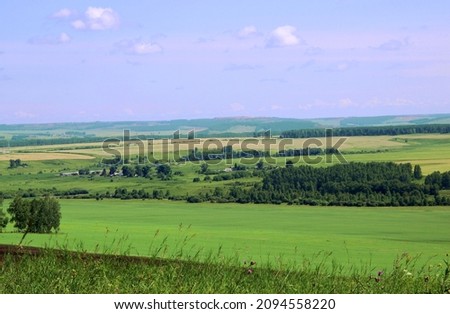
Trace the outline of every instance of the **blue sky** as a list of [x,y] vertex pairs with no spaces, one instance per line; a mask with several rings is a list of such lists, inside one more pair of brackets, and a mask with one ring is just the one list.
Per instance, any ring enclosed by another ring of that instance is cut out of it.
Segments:
[[403,114],[450,113],[450,1],[384,0],[263,1],[249,0],[233,1],[160,0],[138,1],[23,1],[2,1],[0,8],[0,123],[17,123],[128,120],[153,120],[205,118],[233,116],[268,116],[306,118]]

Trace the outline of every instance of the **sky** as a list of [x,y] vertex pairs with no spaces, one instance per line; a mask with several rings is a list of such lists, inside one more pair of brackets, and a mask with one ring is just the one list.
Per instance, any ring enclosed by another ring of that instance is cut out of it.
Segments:
[[184,0],[112,1],[80,0],[74,1],[17,0],[0,2],[0,124],[99,121],[166,120],[241,116],[307,118],[445,113],[450,113],[450,0],[425,1],[421,0],[325,0],[321,1],[299,0]]

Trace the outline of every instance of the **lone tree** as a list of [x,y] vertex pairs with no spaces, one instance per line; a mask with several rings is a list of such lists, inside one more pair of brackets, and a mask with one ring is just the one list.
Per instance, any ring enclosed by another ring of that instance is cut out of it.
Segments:
[[10,220],[6,217],[4,212],[3,211],[3,198],[0,198],[0,234],[2,231],[2,229],[6,227],[9,221]]
[[61,215],[59,202],[54,198],[47,197],[39,199],[27,200],[23,199],[21,196],[17,196],[12,202],[7,210],[11,217],[11,221],[18,230],[25,233],[45,233],[58,232],[59,230]]

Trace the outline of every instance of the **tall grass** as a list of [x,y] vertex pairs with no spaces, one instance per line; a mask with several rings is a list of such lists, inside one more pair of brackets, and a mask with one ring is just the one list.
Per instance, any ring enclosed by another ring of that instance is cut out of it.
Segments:
[[319,253],[298,263],[285,263],[281,257],[277,261],[243,260],[237,256],[225,258],[220,249],[205,255],[188,246],[188,238],[184,238],[174,250],[169,250],[167,237],[158,245],[152,244],[150,258],[144,258],[129,256],[130,248],[124,247],[125,239],[114,242],[116,247],[110,247],[101,254],[86,253],[81,244],[77,251],[70,251],[62,247],[58,250],[46,248],[39,254],[6,254],[0,261],[0,293],[50,293],[101,294],[108,293],[193,294],[218,293],[222,294],[273,293],[277,294],[324,293],[356,294],[361,293],[432,293],[437,294],[450,293],[450,267],[448,255],[437,265],[417,265],[418,258],[404,253],[396,259],[391,269],[373,269],[368,265],[361,267],[348,267],[329,261],[331,254],[324,252]]

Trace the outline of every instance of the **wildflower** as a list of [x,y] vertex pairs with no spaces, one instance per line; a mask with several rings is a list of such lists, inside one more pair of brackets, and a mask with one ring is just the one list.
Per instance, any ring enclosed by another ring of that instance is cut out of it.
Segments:
[[253,269],[249,268],[247,271],[247,274],[251,275],[251,273],[252,275],[254,271],[253,270]]
[[385,273],[382,271],[378,271],[378,274],[377,272],[378,277],[380,277]]
[[380,279],[382,278],[379,277],[375,278],[375,280],[376,282],[380,282],[382,280]]
[[256,265],[256,262],[255,261],[251,261],[250,264],[251,266]]

